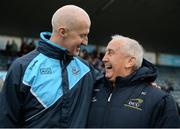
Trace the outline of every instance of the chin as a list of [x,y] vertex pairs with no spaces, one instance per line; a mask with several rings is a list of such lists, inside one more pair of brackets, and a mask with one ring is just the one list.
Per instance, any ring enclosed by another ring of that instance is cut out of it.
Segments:
[[73,54],[76,56],[79,56],[80,52],[77,52]]
[[112,80],[110,79],[112,78],[107,75],[104,76],[109,80]]
[[78,56],[80,52],[74,51],[76,52],[73,52],[69,53],[69,55],[74,56]]
[[105,76],[106,78],[107,79],[112,82],[114,81],[114,78],[110,76]]

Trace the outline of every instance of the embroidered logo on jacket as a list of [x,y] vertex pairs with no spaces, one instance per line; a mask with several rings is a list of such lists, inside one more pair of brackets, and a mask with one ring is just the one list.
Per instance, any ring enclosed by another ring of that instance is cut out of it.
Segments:
[[127,100],[129,101],[125,104],[124,105],[124,106],[138,110],[142,111],[140,110],[142,110],[141,106],[143,102],[143,100],[138,98],[137,99],[133,99]]
[[40,73],[43,74],[52,74],[52,72],[51,68],[40,68]]
[[73,65],[72,70],[73,75],[78,75],[80,71],[81,70],[79,70],[74,66]]

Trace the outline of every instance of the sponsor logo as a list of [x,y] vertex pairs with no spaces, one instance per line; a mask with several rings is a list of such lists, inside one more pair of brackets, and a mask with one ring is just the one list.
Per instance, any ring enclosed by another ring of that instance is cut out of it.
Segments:
[[136,99],[132,99],[128,100],[128,102],[124,104],[124,106],[138,110],[142,111],[140,110],[142,110],[141,106],[143,102],[143,100],[138,98]]
[[52,74],[52,72],[51,68],[40,68],[40,73],[43,74]]

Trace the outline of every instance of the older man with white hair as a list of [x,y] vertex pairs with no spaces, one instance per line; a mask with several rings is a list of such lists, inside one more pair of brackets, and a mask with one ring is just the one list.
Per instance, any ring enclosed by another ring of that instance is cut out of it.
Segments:
[[92,99],[88,120],[87,127],[92,128],[101,128],[99,127],[108,128],[135,128],[170,127],[180,127],[179,115],[177,109],[175,102],[171,95],[168,94],[155,87],[151,86],[151,84],[156,78],[157,74],[157,70],[154,65],[144,59],[143,58],[143,49],[141,45],[135,40],[130,38],[118,35],[114,35],[109,43],[105,51],[105,55],[102,61],[104,62],[105,68],[105,78],[98,81],[94,89],[94,93]]

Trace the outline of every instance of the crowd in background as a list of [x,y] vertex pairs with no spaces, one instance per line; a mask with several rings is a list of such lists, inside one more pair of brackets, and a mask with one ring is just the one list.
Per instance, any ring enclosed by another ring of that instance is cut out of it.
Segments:
[[79,56],[81,57],[85,60],[91,64],[98,70],[103,71],[104,65],[103,67],[102,59],[104,55],[104,53],[102,52],[99,53],[97,50],[93,50],[92,52],[88,53],[89,52],[85,49],[84,49],[80,51],[80,55]]
[[0,70],[7,70],[13,61],[18,57],[20,57],[24,55],[25,54],[26,54],[34,49],[35,49],[36,46],[34,40],[33,40],[30,42],[29,43],[24,40],[23,39],[20,47],[19,49],[15,41],[13,40],[12,42],[8,41],[7,41],[6,45],[5,50],[0,50]]
[[33,39],[30,43],[28,43],[24,41],[23,40],[20,48],[20,50],[18,50],[18,47],[14,40],[13,40],[11,44],[8,40],[7,42],[5,50],[0,51],[3,53],[1,54],[4,54],[6,56],[12,56],[10,57],[14,56],[18,56],[19,57],[25,54],[26,54],[31,51],[35,48],[35,44]]

